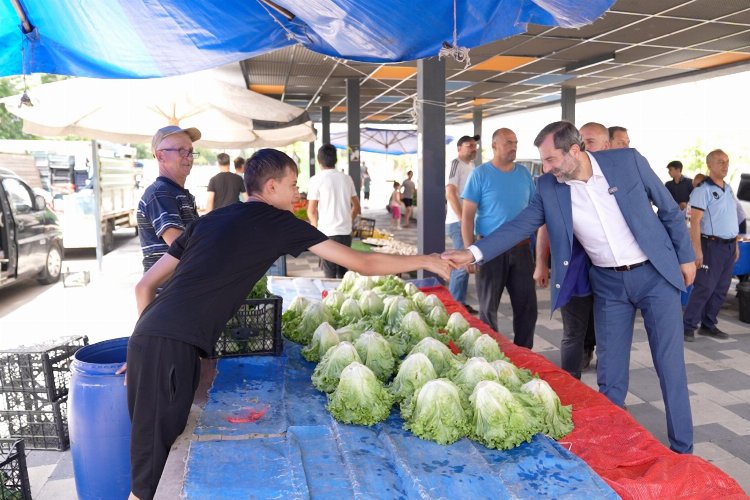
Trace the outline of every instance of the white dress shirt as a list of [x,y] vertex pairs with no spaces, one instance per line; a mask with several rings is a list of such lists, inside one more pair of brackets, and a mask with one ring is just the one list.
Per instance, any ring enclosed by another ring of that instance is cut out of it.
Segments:
[[[587,152],[592,166],[593,174],[588,181],[571,180],[565,182],[570,186],[572,210],[573,232],[596,267],[616,267],[638,263],[649,260],[636,241],[625,220],[616,201],[614,194],[616,187],[610,187],[595,158]],[[477,262],[482,262],[483,256],[478,247],[472,245],[468,247]]]
[[573,180],[565,182],[570,186],[571,194],[573,232],[596,267],[615,267],[639,263],[648,259],[636,241],[626,222],[618,205],[614,194],[616,187],[609,185],[593,155],[587,152],[592,165],[593,175],[586,181]]

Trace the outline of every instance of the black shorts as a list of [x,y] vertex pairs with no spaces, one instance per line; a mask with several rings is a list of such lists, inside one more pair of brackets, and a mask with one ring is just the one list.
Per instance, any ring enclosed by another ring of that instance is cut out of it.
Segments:
[[130,453],[131,459],[131,490],[140,500],[152,500],[160,480],[171,447],[185,428],[195,392],[200,380],[200,364],[199,349],[192,345],[168,338],[144,335],[130,337],[127,356],[127,379],[128,407],[132,424]]
[[411,198],[402,198],[401,202],[402,201],[405,207],[409,207],[413,206],[413,199]]

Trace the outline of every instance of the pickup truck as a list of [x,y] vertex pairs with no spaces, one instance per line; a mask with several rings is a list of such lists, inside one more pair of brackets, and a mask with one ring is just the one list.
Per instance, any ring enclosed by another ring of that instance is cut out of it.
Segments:
[[30,185],[11,171],[0,167],[0,288],[24,279],[35,278],[41,284],[52,284],[60,279],[63,256],[62,232],[56,216],[48,207],[44,197],[36,194]]

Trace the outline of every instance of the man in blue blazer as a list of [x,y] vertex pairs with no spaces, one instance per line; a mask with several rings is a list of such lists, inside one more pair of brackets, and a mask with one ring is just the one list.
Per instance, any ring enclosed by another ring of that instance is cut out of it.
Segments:
[[693,430],[684,359],[680,294],[695,278],[695,257],[684,220],[678,206],[642,155],[632,148],[585,153],[580,134],[573,124],[562,121],[549,124],[539,134],[534,143],[539,149],[545,175],[539,178],[537,191],[529,206],[514,219],[465,250],[446,252],[443,257],[458,265],[486,262],[530,236],[542,224],[547,224],[553,257],[551,291],[552,310],[562,307],[573,295],[582,295],[590,288],[593,293],[598,356],[597,377],[600,391],[614,403],[623,408],[628,386],[630,353],[636,309],[640,309],[643,316],[653,360],[664,399],[670,448],[677,452],[690,453],[693,448]]

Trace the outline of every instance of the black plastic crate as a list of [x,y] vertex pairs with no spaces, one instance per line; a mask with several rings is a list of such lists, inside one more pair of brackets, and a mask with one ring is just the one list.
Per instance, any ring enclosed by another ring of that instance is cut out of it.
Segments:
[[214,348],[214,357],[236,356],[243,355],[280,355],[283,348],[283,341],[281,331],[282,297],[272,295],[268,298],[256,299],[246,299],[237,312],[228,322]]
[[[88,338],[84,336],[71,336],[57,339],[41,345],[4,350],[0,354],[0,393],[33,393],[49,402],[55,401],[69,393],[70,377],[69,367],[77,350],[88,344]],[[5,409],[20,409],[9,404]]]
[[[4,438],[23,439],[26,448],[34,449],[57,450],[62,451],[67,449],[69,445],[69,435],[67,417],[67,396],[57,401],[41,405],[38,410],[0,410],[0,433]],[[101,417],[106,419],[106,414]]]
[[19,500],[31,500],[31,493],[30,484],[26,462],[25,449],[23,440],[0,440],[0,499],[4,500],[8,499]]

